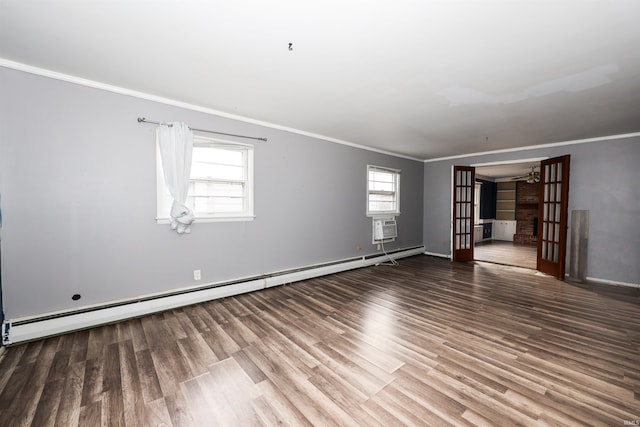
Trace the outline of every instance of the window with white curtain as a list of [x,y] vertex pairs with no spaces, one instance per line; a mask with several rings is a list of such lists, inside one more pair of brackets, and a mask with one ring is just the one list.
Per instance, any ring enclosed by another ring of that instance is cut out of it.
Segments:
[[[186,205],[193,210],[197,222],[216,221],[249,220],[253,219],[253,145],[228,142],[200,136],[194,136],[191,172]],[[158,162],[158,211],[157,216],[158,222],[163,222],[168,219],[172,201],[164,183],[161,162]]]
[[367,205],[366,214],[369,216],[392,214],[396,215],[400,214],[400,170],[376,166],[368,165],[367,168]]

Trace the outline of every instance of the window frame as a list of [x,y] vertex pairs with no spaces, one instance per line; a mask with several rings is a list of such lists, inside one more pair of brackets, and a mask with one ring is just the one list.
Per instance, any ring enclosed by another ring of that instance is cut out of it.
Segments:
[[[366,186],[366,216],[371,217],[384,217],[400,215],[400,196],[401,170],[399,169],[392,168],[374,165],[367,165]],[[370,196],[373,194],[381,194],[385,193],[388,194],[389,192],[376,191],[371,189],[370,186],[371,182],[369,177],[371,172],[376,170],[392,174],[394,175],[394,189],[391,193],[395,194],[396,210],[370,210],[370,203],[371,205]]]
[[[209,214],[205,214],[194,211],[194,223],[218,222],[251,221],[255,218],[254,211],[254,146],[250,144],[246,144],[198,135],[194,135],[193,140],[193,147],[207,147],[223,149],[226,147],[234,147],[234,149],[244,151],[243,162],[245,173],[244,180],[211,179],[210,182],[228,182],[232,181],[244,183],[244,190],[243,201],[244,209],[240,212],[220,212]],[[157,224],[167,224],[171,222],[169,213],[171,206],[166,206],[167,199],[166,195],[168,192],[164,179],[160,150],[156,143],[156,161],[157,189],[156,220]],[[190,178],[190,182],[196,181],[200,182],[204,181],[200,178],[194,179]]]

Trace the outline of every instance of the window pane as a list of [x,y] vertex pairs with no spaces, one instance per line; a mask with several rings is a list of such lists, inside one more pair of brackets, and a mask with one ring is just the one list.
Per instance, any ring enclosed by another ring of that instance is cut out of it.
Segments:
[[206,181],[196,181],[190,183],[189,195],[196,197],[208,197],[212,196],[221,197],[243,197],[244,184],[240,183],[234,183]]
[[194,146],[191,173],[191,178],[205,178],[225,180],[245,180],[245,175],[244,163],[245,155],[245,150],[222,148],[218,148],[210,146]]
[[396,211],[397,203],[395,198],[395,194],[388,195],[386,194],[369,194],[369,211]]
[[208,163],[215,163],[240,166],[243,164],[243,149],[225,148],[217,148],[212,146],[202,145],[202,146],[193,146],[193,159],[198,159],[203,162]]
[[196,214],[202,215],[209,215],[217,213],[230,213],[243,211],[243,200],[237,198],[215,197],[193,197],[193,207]]
[[241,212],[244,210],[244,185],[240,183],[202,182],[191,182],[187,204],[192,208],[197,215],[220,213]]
[[369,206],[369,210],[374,212],[377,211],[396,211],[396,203],[394,202],[378,202],[370,201]]
[[394,183],[375,181],[370,181],[369,187],[370,191],[394,191],[395,187]]
[[368,178],[367,187],[368,193],[367,208],[369,212],[398,212],[398,204],[399,174],[395,171],[379,169],[374,167],[368,167]]
[[394,174],[389,172],[375,170],[371,170],[369,174],[369,180],[372,181],[389,182],[393,182],[394,180]]
[[192,161],[191,178],[193,179],[200,178],[204,178],[228,180],[244,180],[244,167],[201,162],[196,160]]

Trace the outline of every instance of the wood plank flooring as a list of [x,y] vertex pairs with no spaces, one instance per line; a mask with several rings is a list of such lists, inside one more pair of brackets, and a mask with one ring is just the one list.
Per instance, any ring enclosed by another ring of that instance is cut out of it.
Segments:
[[606,289],[592,290],[521,269],[483,263],[453,264],[443,259],[419,256],[399,260],[401,265],[365,268],[188,307],[7,348],[0,364],[0,426],[96,426],[100,425],[143,426],[395,426],[494,425],[608,426],[640,424],[640,297],[637,288],[609,295]]
[[516,244],[512,242],[492,240],[485,242],[477,242],[474,248],[474,260],[493,262],[507,265],[523,267],[532,269],[536,269],[537,265],[536,253],[537,249],[535,245]]

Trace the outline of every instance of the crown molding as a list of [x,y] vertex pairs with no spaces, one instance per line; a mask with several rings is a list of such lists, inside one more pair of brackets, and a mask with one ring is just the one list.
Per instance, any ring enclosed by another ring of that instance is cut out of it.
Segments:
[[225,112],[207,107],[176,100],[117,86],[58,72],[9,60],[4,58],[0,58],[0,67],[7,68],[28,73],[92,88],[155,102],[198,112],[277,130],[288,132],[308,137],[390,156],[422,162],[422,159],[389,151],[378,149],[331,137],[302,130]]
[[423,160],[424,163],[438,162],[440,161],[465,158],[477,156],[481,156],[495,154],[508,153],[539,149],[587,143],[621,139],[636,137],[640,137],[640,132],[635,132],[633,133],[621,134],[598,137],[583,139],[566,141],[535,145],[513,148],[471,153],[467,154],[443,157]]

